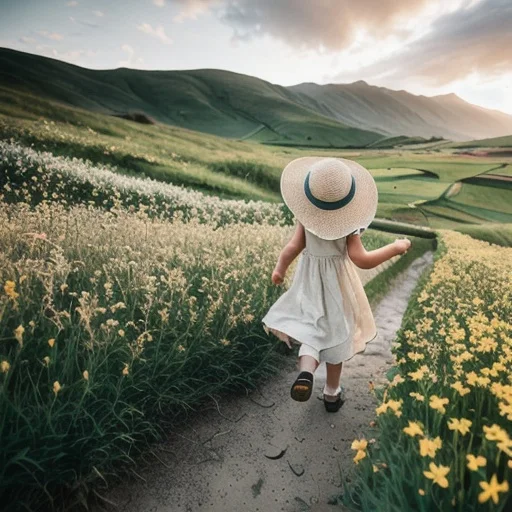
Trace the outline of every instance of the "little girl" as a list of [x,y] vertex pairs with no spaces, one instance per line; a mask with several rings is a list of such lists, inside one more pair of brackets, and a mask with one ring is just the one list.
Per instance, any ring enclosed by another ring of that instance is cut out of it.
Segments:
[[359,236],[369,225],[376,215],[378,193],[375,182],[369,172],[356,162],[340,158],[303,157],[290,162],[283,171],[281,179],[281,191],[285,202],[298,221],[294,235],[282,251],[272,275],[273,284],[282,284],[289,265],[302,252],[291,286],[275,303],[262,320],[266,331],[271,331],[291,348],[291,341],[301,344],[299,355],[300,372],[291,388],[291,397],[298,401],[307,401],[311,396],[313,385],[313,373],[322,361],[326,362],[327,376],[323,392],[324,405],[328,412],[337,412],[343,403],[339,384],[343,361],[364,350],[367,343],[376,337],[377,332],[374,318],[356,268],[373,268],[396,255],[406,253],[412,243],[407,239],[400,239],[379,249],[367,252],[363,246]]

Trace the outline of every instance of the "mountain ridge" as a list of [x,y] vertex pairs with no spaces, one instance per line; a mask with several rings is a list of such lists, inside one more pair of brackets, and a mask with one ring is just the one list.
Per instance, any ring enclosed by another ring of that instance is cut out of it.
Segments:
[[429,97],[372,85],[363,80],[345,84],[319,84],[307,82],[291,86],[283,86],[255,77],[221,69],[161,70],[136,70],[124,67],[107,70],[93,70],[54,59],[0,47],[0,84],[19,87],[70,105],[113,115],[139,110],[160,122],[232,138],[240,138],[275,144],[307,145],[323,147],[362,147],[385,137],[402,135],[425,137],[442,137],[460,141],[508,135],[512,133],[512,116],[472,104],[452,93]]

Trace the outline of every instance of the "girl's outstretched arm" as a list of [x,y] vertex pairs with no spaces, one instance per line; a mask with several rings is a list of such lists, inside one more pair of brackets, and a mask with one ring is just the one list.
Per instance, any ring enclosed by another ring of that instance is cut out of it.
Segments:
[[282,250],[279,257],[275,268],[272,274],[272,282],[275,284],[282,284],[284,277],[289,266],[293,261],[302,251],[305,247],[305,235],[304,228],[301,223],[297,223],[297,226],[294,235]]
[[400,254],[404,254],[410,248],[411,244],[410,240],[406,239],[397,239],[392,243],[378,249],[369,252],[364,248],[359,235],[350,235],[347,239],[347,248],[349,256],[356,266],[363,269],[368,269],[373,268],[393,257]]

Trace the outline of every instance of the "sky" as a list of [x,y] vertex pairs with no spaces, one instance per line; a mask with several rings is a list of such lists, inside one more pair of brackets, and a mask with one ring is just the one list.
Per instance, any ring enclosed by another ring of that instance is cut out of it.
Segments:
[[293,85],[304,82],[327,83],[348,83],[363,79],[370,84],[429,96],[453,93],[472,103],[512,114],[512,0],[4,0],[0,0],[0,46],[50,57],[92,69],[111,69],[122,67],[151,70],[217,68],[255,76],[279,85]]

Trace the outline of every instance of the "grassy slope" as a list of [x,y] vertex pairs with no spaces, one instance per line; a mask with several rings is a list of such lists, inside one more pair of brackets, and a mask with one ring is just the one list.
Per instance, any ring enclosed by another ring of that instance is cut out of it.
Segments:
[[506,224],[498,223],[492,224],[471,225],[461,226],[456,227],[456,230],[462,233],[467,234],[474,238],[489,242],[490,243],[507,247],[512,247],[512,223]]
[[355,160],[373,170],[380,195],[377,216],[418,224],[428,223],[434,227],[451,227],[454,220],[479,223],[486,219],[448,209],[447,213],[408,208],[409,203],[433,199],[456,180],[473,176],[502,166],[507,159],[482,158],[425,150],[376,150],[356,151],[276,147],[241,141],[230,140],[162,124],[146,125],[67,106],[25,93],[0,87],[0,137],[5,138],[13,137],[41,149],[48,149],[54,153],[85,158],[97,163],[110,163],[126,174],[142,175],[195,188],[218,196],[279,201],[279,177],[284,166],[293,158],[310,155],[339,156]]
[[391,135],[419,136],[429,138],[433,136],[456,140],[465,140],[477,138],[499,136],[512,133],[512,116],[499,112],[485,109],[470,104],[453,94],[433,97],[417,96],[404,91],[397,91],[370,85],[363,81],[348,84],[330,84],[321,86],[313,83],[300,84],[289,88],[299,95],[301,102],[310,108],[318,109],[330,116],[347,124]]
[[512,147],[512,134],[507,136],[489,138],[470,141],[450,144],[452,147],[463,148],[488,147]]
[[160,122],[189,129],[232,138],[241,138],[262,127],[266,129],[263,135],[263,141],[334,147],[363,146],[382,138],[381,134],[351,127],[308,109],[294,100],[293,94],[283,87],[274,85],[254,77],[218,70],[162,71],[145,71],[122,68],[102,71],[86,69],[55,60],[11,50],[3,49],[0,53],[0,84],[15,85],[19,88],[71,105],[98,112],[111,114],[133,111],[142,111]]

